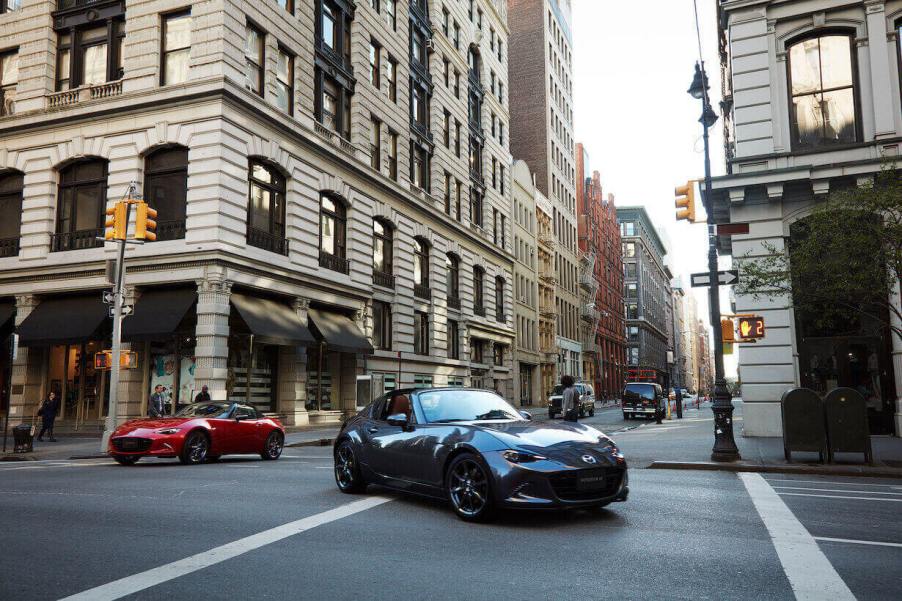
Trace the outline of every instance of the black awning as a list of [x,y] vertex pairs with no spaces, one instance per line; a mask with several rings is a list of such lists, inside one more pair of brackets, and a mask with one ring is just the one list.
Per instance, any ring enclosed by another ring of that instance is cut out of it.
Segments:
[[367,338],[350,318],[340,314],[322,310],[310,309],[308,315],[310,321],[319,340],[325,341],[329,349],[341,352],[371,354],[375,351]]
[[13,317],[15,313],[15,302],[0,302],[0,338],[2,338],[11,331],[13,323]]
[[81,342],[98,338],[95,334],[108,318],[108,305],[103,303],[101,290],[97,290],[89,295],[84,295],[65,297],[49,297],[41,301],[18,328],[19,344],[23,346],[32,346],[50,344],[60,344]]
[[154,289],[143,290],[134,308],[134,313],[123,320],[122,339],[128,341],[148,340],[172,335],[196,300],[197,296],[196,289],[192,288]]
[[263,343],[287,346],[302,346],[315,344],[315,340],[310,331],[292,308],[285,304],[273,300],[236,293],[231,293],[230,298],[231,302],[252,333]]

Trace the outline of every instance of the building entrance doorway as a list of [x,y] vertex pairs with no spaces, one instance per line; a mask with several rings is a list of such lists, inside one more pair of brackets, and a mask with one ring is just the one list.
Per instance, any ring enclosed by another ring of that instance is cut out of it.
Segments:
[[65,345],[56,345],[49,347],[47,377],[43,392],[44,396],[53,391],[61,401],[57,418],[72,424],[75,429],[86,423],[97,423],[106,416],[108,404],[108,372],[94,370],[94,354],[102,349],[102,343],[98,341],[90,341],[81,343]]

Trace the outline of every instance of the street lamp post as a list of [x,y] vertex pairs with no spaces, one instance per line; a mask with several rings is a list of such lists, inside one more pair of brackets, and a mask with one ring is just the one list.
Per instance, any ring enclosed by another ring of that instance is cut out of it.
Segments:
[[716,227],[713,208],[709,139],[709,130],[716,122],[718,117],[711,107],[708,92],[708,82],[703,62],[698,62],[695,67],[695,75],[688,93],[695,98],[702,100],[703,112],[699,120],[703,127],[705,182],[703,201],[707,213],[708,241],[708,263],[710,280],[709,291],[710,319],[714,336],[715,375],[713,412],[714,418],[715,440],[711,456],[712,460],[726,462],[741,459],[733,434],[733,410],[732,397],[725,382],[722,333],[720,325],[721,317],[716,240]]

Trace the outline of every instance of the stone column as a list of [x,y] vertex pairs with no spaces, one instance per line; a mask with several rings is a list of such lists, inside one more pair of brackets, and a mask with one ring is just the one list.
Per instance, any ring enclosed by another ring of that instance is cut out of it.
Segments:
[[[299,346],[297,347],[280,347],[278,412],[284,416],[284,425],[301,426],[309,424],[309,416],[305,406],[307,393],[307,347]],[[307,312],[309,308],[310,300],[306,298],[295,298],[294,309],[302,323],[307,323]]]
[[[11,423],[19,420],[30,421],[41,399],[42,389],[42,380],[40,372],[40,362],[42,355],[41,348],[33,348],[19,347],[15,358],[12,362],[10,405],[9,413]],[[16,297],[16,308],[15,325],[17,329],[33,311],[40,302],[32,295],[21,295]]]
[[220,273],[198,281],[197,321],[195,333],[196,341],[196,350],[195,385],[199,389],[204,385],[208,385],[212,400],[226,400],[227,396],[226,386],[228,377],[229,331],[230,297],[232,282],[225,280]]
[[877,139],[895,136],[895,120],[894,97],[890,75],[892,71],[890,64],[890,55],[895,53],[895,44],[888,43],[887,34],[887,27],[884,0],[866,0],[865,5],[867,17],[867,27],[868,35],[867,50],[870,63],[871,83],[872,88],[870,92],[873,103],[875,134]]

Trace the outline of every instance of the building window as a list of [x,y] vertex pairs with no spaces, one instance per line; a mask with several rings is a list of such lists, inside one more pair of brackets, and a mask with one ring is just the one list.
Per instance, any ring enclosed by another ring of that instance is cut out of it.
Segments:
[[635,242],[625,242],[623,245],[623,256],[627,258],[634,258],[636,255],[636,246]]
[[414,354],[428,355],[429,351],[429,325],[428,314],[417,310],[414,315]]
[[294,14],[294,0],[277,0],[279,6],[291,14]]
[[446,38],[450,38],[450,31],[449,26],[450,18],[450,14],[446,7],[442,7],[442,21],[441,23],[442,27],[442,31]]
[[370,137],[371,166],[374,170],[379,171],[381,170],[381,122],[375,118],[371,118]]
[[190,58],[191,34],[191,10],[187,11],[163,15],[161,85],[170,85],[187,81]]
[[0,0],[0,14],[17,11],[21,8],[21,0]]
[[791,99],[791,116],[794,146],[798,148],[813,148],[836,144],[857,142],[857,124],[854,82],[854,63],[851,36],[833,34],[801,41],[789,47],[789,60]]
[[454,129],[455,133],[454,135],[455,155],[459,159],[461,155],[461,126],[460,122],[455,119],[455,125]]
[[188,181],[188,149],[184,147],[166,147],[149,154],[145,160],[144,196],[147,201],[158,213],[156,233],[158,241],[178,239],[184,238]]
[[397,0],[386,0],[386,5],[385,5],[387,17],[390,24],[393,30],[397,30],[397,11],[396,6]]
[[[459,283],[460,261],[455,255],[450,253],[446,255],[446,285],[448,298],[457,300],[457,307],[459,310],[460,292]],[[449,300],[449,305],[454,304]]]
[[330,0],[316,0],[316,33],[314,81],[315,89],[315,103],[314,110],[316,118],[326,128],[349,140],[351,132],[351,103],[353,76],[353,67],[351,63],[351,29],[352,17],[347,3]]
[[635,229],[635,222],[622,222],[621,225],[621,236],[636,236]]
[[637,283],[627,283],[625,286],[625,298],[630,299],[636,299],[638,296],[638,292]]
[[376,349],[383,350],[391,350],[392,344],[392,312],[390,304],[382,301],[373,301],[373,319],[374,323],[373,332],[373,345]]
[[627,340],[630,342],[638,342],[639,338],[639,330],[638,326],[627,326]]
[[397,62],[393,58],[389,57],[387,63],[387,70],[388,92],[389,99],[392,103],[397,101]]
[[8,172],[0,177],[0,257],[10,257],[17,256],[19,251],[19,243],[22,212],[22,204],[24,184],[24,175],[17,172]]
[[287,254],[287,242],[285,238],[285,195],[286,185],[285,178],[274,168],[260,162],[251,160],[250,164],[249,177],[249,198],[248,241],[250,245],[281,254]]
[[637,279],[637,267],[636,263],[625,263],[625,277],[631,279]]
[[260,96],[264,96],[264,75],[265,53],[265,33],[248,23],[246,26],[245,45],[245,84],[247,88]]
[[350,139],[351,95],[349,91],[341,86],[333,79],[321,71],[317,70],[316,79],[318,89],[317,96],[317,119],[328,129],[336,132],[346,139]]
[[379,89],[381,84],[380,79],[381,47],[373,41],[371,41],[369,47],[370,83],[374,88]]
[[494,344],[493,349],[493,362],[495,366],[504,366],[504,346],[499,344]]
[[392,180],[397,181],[398,179],[398,134],[390,131],[389,136],[388,156],[389,168],[389,175]]
[[457,376],[448,376],[448,382],[447,387],[464,387],[464,378]]
[[456,186],[455,211],[455,218],[459,223],[462,218],[462,195],[463,185],[459,180],[455,180]]
[[499,121],[499,133],[498,137],[499,143],[503,145],[504,143],[504,123]]
[[458,23],[454,20],[453,29],[453,45],[456,50],[460,50],[460,27]]
[[57,68],[57,91],[77,88],[83,85],[97,85],[121,79],[123,75],[122,54],[122,42],[124,38],[124,21],[116,18],[105,22],[95,22],[88,28],[79,28],[74,33],[74,41],[72,30],[59,34],[57,48],[58,55]]
[[497,57],[499,62],[503,63],[503,59],[502,55],[503,49],[503,43],[501,39],[499,38],[497,42]]
[[431,388],[433,385],[433,378],[431,375],[423,374],[414,374],[414,389]]
[[476,187],[470,187],[470,222],[482,228],[483,224],[483,193]]
[[429,158],[428,149],[418,144],[415,141],[411,141],[411,183],[415,186],[425,191],[429,191]]
[[15,111],[15,102],[18,79],[18,51],[0,53],[0,116],[12,115]]
[[634,320],[639,318],[638,307],[637,303],[629,303],[625,305],[626,309],[626,319]]
[[503,277],[499,276],[495,278],[495,313],[496,321],[501,322],[506,321],[505,310],[504,312],[505,281]]
[[75,162],[61,170],[58,197],[56,233],[52,241],[52,251],[78,250],[98,247],[104,244],[95,237],[103,235],[103,216],[106,208],[107,186],[107,161],[98,159]]
[[447,339],[448,359],[460,359],[460,334],[458,321],[453,320],[448,320],[447,335]]
[[380,4],[381,0],[369,0],[370,5],[373,10],[377,13],[381,12],[380,11]]
[[471,362],[480,364],[484,363],[484,344],[483,340],[475,338],[471,338],[470,351],[471,351],[470,356]]
[[473,293],[474,311],[479,315],[485,315],[484,294],[484,279],[485,271],[479,266],[474,266],[473,271]]
[[283,48],[279,47],[277,60],[276,81],[277,92],[276,97],[276,103],[278,107],[289,115],[293,115],[293,101],[294,95],[293,91],[294,81],[294,56]]
[[373,223],[374,231],[373,262],[374,271],[387,276],[393,275],[393,228],[387,223],[380,219],[376,219]]
[[639,365],[639,347],[628,347],[627,350],[627,358],[628,364],[633,365]]
[[418,238],[414,240],[414,252],[413,275],[414,287],[420,286],[428,289],[430,282],[429,255],[429,244],[424,240]]
[[459,72],[455,69],[454,72],[454,92],[455,98],[460,99],[460,76]]
[[450,149],[451,133],[451,115],[449,111],[445,108],[444,113],[443,124],[443,141],[446,148]]
[[499,214],[497,209],[493,207],[492,209],[493,219],[492,224],[493,222],[493,243],[497,245],[499,240],[498,225],[499,225],[498,220]]
[[450,216],[452,213],[452,182],[451,175],[446,171],[444,174],[444,190],[445,210],[446,214]]
[[320,206],[320,265],[336,271],[347,273],[348,269],[346,258],[346,209],[344,203],[328,194],[321,194]]

